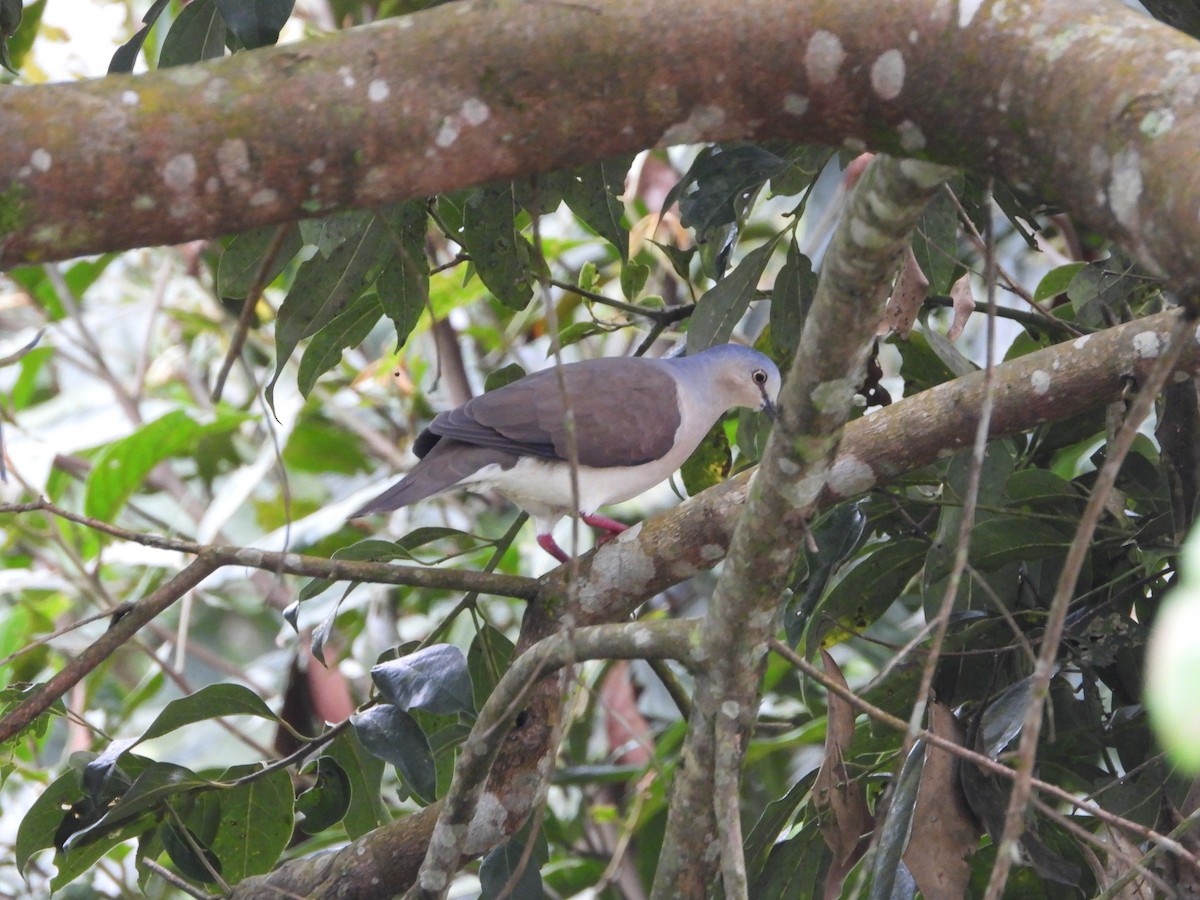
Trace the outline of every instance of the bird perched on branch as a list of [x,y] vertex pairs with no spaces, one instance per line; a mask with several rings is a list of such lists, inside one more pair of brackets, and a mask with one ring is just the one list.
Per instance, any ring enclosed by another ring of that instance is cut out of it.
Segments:
[[[596,512],[599,507],[633,498],[669,477],[693,452],[720,417],[737,406],[761,410],[773,418],[781,380],[776,365],[762,353],[737,345],[724,343],[689,356],[668,359],[608,358],[572,363],[531,374],[440,414],[416,438],[413,449],[419,460],[403,479],[352,514],[349,518],[394,510],[459,486],[493,489],[527,511],[535,521],[538,544],[561,562],[570,559],[552,538],[552,527],[565,516],[577,513],[585,523],[614,535],[628,527]],[[577,470],[574,487],[571,478],[572,432]]]

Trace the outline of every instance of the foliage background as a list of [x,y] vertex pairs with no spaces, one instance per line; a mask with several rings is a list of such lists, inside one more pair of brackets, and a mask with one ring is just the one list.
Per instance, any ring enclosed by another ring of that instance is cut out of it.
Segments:
[[[0,303],[6,501],[45,496],[87,523],[39,510],[4,516],[0,656],[9,707],[104,633],[111,612],[166,585],[182,564],[179,549],[105,535],[97,524],[208,544],[531,576],[550,568],[506,506],[485,497],[454,496],[395,514],[375,544],[382,523],[347,523],[344,517],[406,463],[405,446],[433,413],[517,373],[545,365],[556,344],[566,360],[750,339],[785,363],[794,351],[850,152],[783,143],[688,147],[211,241],[11,270]],[[523,602],[451,587],[347,586],[228,567],[205,580],[4,749],[0,883],[9,891],[171,895],[163,868],[211,891],[408,815],[446,793],[457,748],[512,654]],[[996,758],[1014,743],[1029,699],[1031,655],[1085,499],[1123,410],[1118,403],[991,443],[977,477],[966,454],[945,459],[823,513],[781,604],[780,634],[808,660],[831,648],[827,666],[877,707],[907,718],[918,695],[923,623],[941,604],[967,497],[977,496],[969,572],[958,589],[934,687],[936,716],[958,709],[958,741]],[[1039,776],[1111,814],[1108,819],[1060,803],[1036,809],[1010,896],[1090,896],[1148,883],[1132,864],[1193,810],[1192,785],[1156,754],[1140,704],[1144,637],[1194,511],[1194,394],[1181,382],[1132,451],[1088,556],[1050,696],[1051,723],[1039,749]],[[904,735],[850,714],[777,654],[763,672],[763,701],[743,780],[743,825],[752,896],[797,896],[864,886],[882,893],[889,870],[927,879],[969,843],[970,866],[944,877],[983,893],[1006,799],[1001,781],[977,769],[904,762]],[[987,352],[981,316],[952,341],[952,294],[985,297],[990,259],[1000,303],[1013,309],[991,352],[1004,360],[1164,308],[1160,285],[1123,253],[1038,199],[967,174],[929,205],[913,238],[914,257],[928,282],[916,330],[882,342],[883,386],[896,401],[977,369]],[[554,784],[518,894],[644,896],[659,860],[669,786],[685,731],[675,681],[664,664],[591,662],[575,669]],[[197,0],[183,8],[164,2],[141,50],[151,66],[176,65],[273,40],[291,8]],[[675,487],[691,494],[759,457],[765,425],[744,414],[729,421]],[[369,670],[420,647],[439,655],[423,677],[439,699],[420,702]],[[337,3],[292,14],[293,37],[413,10]],[[954,834],[870,828],[890,805],[917,820],[951,800],[966,804]],[[472,869],[455,890],[497,893],[528,839],[523,834]],[[22,79],[42,78],[32,40],[54,41],[33,3],[7,50]],[[645,617],[701,615],[712,579],[701,575],[649,603]],[[264,769],[377,694],[385,699],[318,740],[301,767]],[[1176,852],[1155,870],[1156,885],[1185,893],[1194,857]],[[124,806],[64,851],[53,851],[118,795]],[[620,511],[633,519],[674,503],[666,487]]]

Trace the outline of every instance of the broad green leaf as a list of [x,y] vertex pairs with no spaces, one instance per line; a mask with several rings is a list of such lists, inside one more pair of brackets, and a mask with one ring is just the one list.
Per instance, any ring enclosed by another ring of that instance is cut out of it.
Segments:
[[85,503],[85,515],[104,521],[111,521],[127,500],[143,483],[151,471],[165,459],[185,452],[201,431],[201,427],[182,410],[175,410],[143,426],[132,434],[109,445],[97,457],[88,479]]
[[1025,562],[1063,554],[1071,541],[1071,531],[1052,523],[1023,516],[1000,516],[980,522],[973,528],[971,536],[971,562],[979,571],[987,572],[1011,562]]
[[622,222],[624,209],[616,198],[624,192],[624,182],[633,158],[623,157],[576,169],[564,182],[564,199],[573,212],[587,225],[616,248],[623,262],[628,260],[629,232]]
[[323,756],[316,760],[315,766],[306,767],[306,773],[316,775],[316,782],[296,798],[295,810],[301,817],[298,823],[301,830],[308,834],[315,834],[332,827],[343,819],[349,808],[351,797],[351,780],[342,767],[333,757]]
[[1083,262],[1071,262],[1055,268],[1050,271],[1041,279],[1034,292],[1034,302],[1041,303],[1050,300],[1066,292],[1075,276],[1087,265]]
[[524,377],[528,373],[518,364],[514,363],[490,372],[485,380],[484,387],[485,392],[490,392]]
[[645,285],[650,273],[650,266],[633,261],[628,261],[622,266],[620,274],[620,282],[624,296],[631,302],[637,299]]
[[427,803],[435,800],[437,781],[435,764],[427,738],[411,715],[389,704],[381,704],[353,715],[350,720],[355,732],[365,748],[376,757],[394,765],[405,785],[414,796]]
[[486,186],[473,192],[466,198],[461,235],[463,246],[470,256],[476,272],[486,288],[503,304],[511,309],[520,310],[527,306],[533,295],[530,266],[533,249],[517,227],[516,219],[519,209],[510,184]]
[[[160,826],[159,837],[172,863],[186,879],[202,884],[215,883],[218,876],[224,875],[219,858],[207,845],[205,841],[187,826],[182,826],[173,818],[168,817]],[[193,847],[198,847],[203,854],[203,860]]]
[[795,593],[785,612],[784,620],[785,632],[789,643],[795,646],[799,644],[814,609],[824,594],[833,575],[858,549],[866,534],[867,519],[863,511],[861,502],[840,504],[818,518],[812,529],[812,538],[817,550],[805,549],[802,557],[805,564],[799,576],[803,581],[795,581],[792,586]]
[[[251,779],[233,788],[220,792],[220,827],[210,847],[220,860],[223,878],[233,885],[247,877],[270,871],[288,845],[292,835],[294,795],[290,775],[286,769],[279,768]],[[247,765],[233,768],[222,774],[220,781],[230,782],[259,771],[261,766]]]
[[678,199],[683,227],[695,228],[698,243],[705,243],[717,229],[740,222],[756,193],[768,179],[787,170],[790,163],[759,146],[751,145],[724,147],[713,145],[702,150],[687,173],[668,194],[663,205],[664,211]]
[[379,296],[373,291],[369,291],[350,301],[350,305],[312,337],[303,353],[297,377],[298,386],[302,395],[307,398],[321,376],[339,363],[344,350],[358,346],[364,341],[382,314]]
[[788,360],[799,345],[800,334],[815,294],[817,279],[810,260],[800,252],[797,242],[793,236],[789,242],[785,264],[777,275],[771,295],[770,316],[770,333],[772,350],[781,359]]
[[815,180],[821,173],[835,152],[824,145],[796,144],[785,150],[779,150],[778,155],[788,163],[788,168],[770,177],[771,194],[793,196],[809,190]]
[[748,254],[732,272],[699,298],[688,329],[687,351],[694,354],[711,346],[727,342],[755,296],[759,280],[780,238],[778,234]]
[[865,548],[859,562],[843,574],[831,587],[814,612],[806,637],[806,654],[811,655],[818,647],[828,648],[861,632],[880,617],[902,594],[909,581],[920,571],[928,551],[928,542],[915,538],[894,538],[880,545]]
[[[508,896],[516,900],[542,900],[545,896],[540,871],[548,856],[545,838],[542,832],[530,839],[527,828],[522,833],[491,851],[485,856],[480,866],[479,876],[482,897],[498,897],[511,880],[515,883]],[[531,839],[537,842],[533,851],[529,853],[523,869],[519,868],[524,858],[526,842]]]
[[110,62],[108,73],[131,73],[151,27],[169,5],[170,0],[155,0],[142,19],[144,27],[138,30],[130,40],[120,47],[115,52]]
[[159,68],[166,68],[224,56],[226,31],[225,23],[218,10],[216,0],[194,0],[180,11],[163,41],[159,59]]
[[484,623],[472,642],[467,654],[467,665],[472,684],[475,710],[481,708],[503,675],[508,669],[515,650],[514,643],[492,625]]
[[[34,0],[25,4],[21,10],[21,0],[8,0],[10,9],[14,7],[18,10],[19,25],[12,31],[6,31],[7,40],[0,40],[0,46],[5,56],[5,67],[17,75],[39,32],[42,18],[46,6],[47,0]],[[12,25],[10,20],[8,27]]]
[[291,14],[294,0],[216,0],[222,15],[229,28],[237,37],[242,46],[249,49],[272,45],[277,42],[280,31]]
[[278,722],[277,717],[257,694],[242,685],[227,683],[217,683],[205,687],[188,696],[170,702],[138,740],[138,743],[161,736],[193,723],[226,716],[247,715]]
[[395,251],[387,225],[375,214],[363,230],[341,243],[327,258],[318,255],[300,265],[288,294],[280,308],[276,325],[276,369],[267,389],[268,402],[272,402],[274,385],[299,342],[321,330],[345,310],[351,302],[372,285]]
[[474,711],[472,686],[466,658],[458,647],[447,643],[429,646],[401,658],[378,664],[371,669],[372,679],[382,695],[388,702],[405,711],[421,709],[438,714],[449,714]]
[[[941,190],[936,193],[923,212],[912,235],[912,249],[919,265],[929,282],[930,293],[941,294],[948,293],[958,266],[957,257],[957,237],[958,223],[956,206],[946,190]],[[957,194],[962,190],[962,176],[955,176],[947,186]]]
[[322,257],[327,259],[335,250],[349,239],[362,233],[375,219],[375,212],[371,210],[352,209],[323,217],[301,220],[298,224],[299,234],[305,244],[315,246]]
[[398,348],[404,345],[429,303],[429,263],[425,250],[428,216],[427,205],[422,201],[411,201],[400,206],[389,220],[393,230],[393,239],[400,244],[375,283],[381,308],[393,323],[396,333]]
[[64,812],[83,796],[76,771],[67,770],[43,790],[22,818],[18,827],[14,847],[14,859],[17,871],[23,874],[29,859],[37,852],[54,846],[56,835],[64,819]]
[[[892,795],[880,834],[872,868],[872,881],[869,900],[892,900],[894,887],[902,880],[913,883],[912,876],[903,862],[903,856],[908,844],[925,761],[926,741],[922,737],[913,744],[895,781]],[[903,896],[912,896],[911,891]]]
[[681,467],[680,472],[684,487],[689,496],[693,496],[708,488],[725,480],[728,476],[732,466],[732,449],[723,422],[718,421],[712,428],[697,448]]
[[186,768],[171,763],[152,762],[141,772],[122,796],[109,805],[103,816],[96,822],[72,834],[65,845],[69,848],[80,846],[145,814],[160,815],[164,805],[170,798],[196,789],[208,787],[211,783]]
[[381,782],[385,767],[385,763],[365,748],[353,728],[346,728],[329,745],[325,755],[333,759],[342,769],[350,780],[350,803],[342,822],[349,839],[355,839],[390,820],[380,794]]
[[[217,272],[217,289],[220,296],[235,299],[244,299],[259,276],[271,248],[275,241],[280,226],[273,225],[236,235],[222,253]],[[304,243],[299,228],[292,224],[287,230],[265,272],[263,284],[268,285],[277,277],[302,248]]]
[[749,895],[757,900],[816,900],[825,896],[824,885],[825,874],[829,867],[832,855],[825,844],[814,816],[793,836],[774,844],[763,867],[752,880]]

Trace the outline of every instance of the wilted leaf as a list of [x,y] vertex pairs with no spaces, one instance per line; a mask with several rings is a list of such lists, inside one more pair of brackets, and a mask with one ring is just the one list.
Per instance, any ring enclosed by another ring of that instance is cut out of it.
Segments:
[[953,320],[947,332],[947,339],[952,342],[958,339],[961,335],[969,319],[975,308],[973,295],[970,284],[970,274],[965,274],[953,284],[950,290],[950,296],[953,308]]
[[[870,816],[863,787],[851,778],[845,763],[845,757],[854,735],[855,709],[845,700],[830,691],[827,696],[828,712],[824,758],[814,786],[813,802],[819,813],[821,834],[832,853],[834,862],[828,877],[838,886],[864,848],[859,846],[868,826]],[[821,652],[825,671],[830,678],[845,687],[846,682],[833,658],[826,652]]]
[[[926,900],[956,900],[967,895],[971,872],[967,859],[977,849],[982,830],[963,798],[958,771],[959,761],[952,753],[931,744],[926,746],[924,764],[912,819],[912,825],[904,860]],[[929,707],[929,728],[931,732],[961,745],[965,744],[965,733],[951,709],[935,700]]]
[[886,307],[882,334],[889,330],[903,338],[907,337],[913,326],[928,293],[929,282],[920,268],[910,246],[904,254],[903,266],[894,286]]

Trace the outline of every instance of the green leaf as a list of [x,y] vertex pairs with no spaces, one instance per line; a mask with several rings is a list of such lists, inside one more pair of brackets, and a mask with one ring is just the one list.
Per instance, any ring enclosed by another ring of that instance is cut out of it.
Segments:
[[318,218],[302,219],[298,224],[299,233],[305,244],[315,246],[322,257],[328,259],[333,252],[349,239],[362,233],[375,220],[375,212],[370,210],[353,209]]
[[447,643],[429,646],[401,658],[378,664],[371,669],[372,679],[382,695],[388,702],[405,711],[420,709],[439,714],[449,714],[474,711],[472,686],[466,658],[458,647]]
[[[499,897],[509,882],[515,878],[514,886],[508,896],[515,900],[543,900],[545,893],[539,869],[549,856],[544,835],[540,833],[531,839],[526,828],[522,833],[491,851],[485,856],[480,866],[479,876],[482,897]],[[523,868],[519,868],[525,858],[525,846],[529,839],[537,842],[533,851],[528,855]]]
[[14,847],[14,859],[17,871],[23,874],[25,867],[34,854],[55,845],[55,837],[64,818],[64,812],[83,796],[76,771],[68,770],[52,782],[36,799],[25,814],[18,827]]
[[1066,292],[1074,278],[1087,264],[1083,262],[1072,262],[1052,269],[1041,279],[1034,292],[1034,302],[1041,303],[1050,300]]
[[217,6],[216,0],[194,0],[180,12],[164,39],[159,58],[159,68],[166,68],[219,57],[225,55],[226,27]]
[[[221,872],[227,882],[235,884],[247,877],[270,871],[288,845],[292,835],[294,794],[288,769],[278,768],[252,778],[237,786],[220,792],[220,826],[210,848],[221,861]],[[230,782],[261,771],[259,765],[246,765],[228,769],[219,780]]]
[[71,834],[66,843],[67,848],[78,847],[114,829],[122,826],[146,814],[161,815],[165,803],[171,798],[184,793],[209,786],[210,782],[201,778],[188,769],[171,763],[151,762],[119,799],[109,805],[103,816],[93,824]]
[[514,363],[493,371],[486,377],[484,387],[485,392],[490,392],[513,382],[523,377],[528,373],[518,364]]
[[1025,562],[1061,555],[1069,545],[1071,540],[1070,531],[1045,521],[1022,516],[1000,516],[977,523],[971,533],[971,562],[980,572],[988,572],[1011,562]]
[[800,334],[815,295],[817,277],[812,268],[811,260],[800,252],[795,236],[790,239],[784,266],[777,275],[771,295],[770,314],[770,334],[772,351],[781,359],[789,359],[799,345]]
[[467,653],[467,663],[472,685],[475,708],[480,709],[503,675],[507,671],[515,651],[515,644],[491,624],[484,623],[476,635]]
[[717,344],[728,342],[734,329],[749,307],[750,301],[754,298],[758,283],[781,236],[777,235],[747,255],[732,272],[698,299],[688,330],[687,352],[693,354]]
[[266,390],[268,402],[273,402],[273,387],[299,342],[318,332],[350,306],[351,302],[371,286],[393,254],[393,247],[387,227],[377,215],[372,217],[365,228],[336,247],[327,258],[317,255],[300,266],[292,285],[279,311],[276,327],[276,370]]
[[[946,294],[949,290],[958,267],[957,256],[957,210],[951,195],[945,190],[939,190],[922,213],[912,237],[912,248],[919,265],[929,282],[931,293]],[[962,189],[962,177],[957,174],[948,185],[957,195]]]
[[530,267],[533,249],[517,228],[516,217],[519,211],[510,183],[477,189],[468,196],[465,204],[461,237],[464,248],[470,256],[476,272],[486,288],[503,304],[511,309],[523,310],[533,296]]
[[[222,866],[218,857],[192,829],[182,826],[173,818],[168,818],[162,824],[159,831],[159,836],[166,851],[172,862],[182,875],[192,881],[199,883],[214,883],[217,876],[223,875]],[[193,844],[203,852],[203,859],[196,853]]]
[[630,261],[621,266],[620,281],[624,296],[631,302],[635,300],[645,286],[650,273],[650,267],[646,264]]
[[376,284],[380,305],[393,324],[396,332],[398,347],[403,346],[428,304],[430,275],[428,258],[424,248],[427,230],[428,210],[424,201],[411,201],[400,206],[389,220],[400,243],[392,258],[385,266]]
[[107,446],[97,457],[87,482],[85,514],[103,521],[111,521],[129,498],[143,483],[151,471],[166,458],[186,454],[201,433],[233,429],[241,417],[220,416],[215,422],[202,426],[181,410],[175,410],[143,426],[132,434]]
[[327,755],[316,759],[315,766],[306,767],[306,774],[315,774],[316,782],[296,798],[295,811],[302,816],[298,826],[307,834],[316,834],[332,827],[343,819],[349,809],[351,797],[351,784],[349,776],[336,760]]
[[292,12],[293,0],[217,0],[220,11],[227,25],[247,50],[276,44],[280,31]]
[[826,649],[859,633],[879,618],[902,594],[909,581],[920,571],[929,548],[927,541],[915,538],[894,538],[881,545],[869,545],[863,552],[859,562],[843,574],[832,586],[815,610],[806,637],[806,655],[812,655],[818,647]]
[[926,742],[923,738],[914,743],[895,782],[894,790],[879,837],[879,843],[872,868],[871,900],[889,900],[894,896],[893,889],[904,876],[910,883],[913,878],[902,859],[908,844],[925,762]]
[[622,157],[577,169],[564,182],[564,199],[574,214],[599,235],[611,243],[617,250],[623,263],[628,260],[629,232],[622,222],[624,209],[616,198],[624,192],[624,182],[633,157]]
[[353,728],[348,728],[343,731],[331,742],[325,755],[333,759],[343,769],[350,781],[350,803],[342,822],[349,838],[354,839],[387,822],[389,817],[381,798],[380,789],[385,763],[364,747]]
[[[218,266],[217,279],[217,291],[223,297],[242,300],[246,297],[263,267],[269,250],[275,239],[279,226],[271,225],[237,235],[230,242],[223,252]],[[302,249],[304,242],[299,228],[293,224],[288,229],[265,274],[263,285],[270,284]]]
[[711,146],[702,150],[687,173],[668,194],[663,205],[663,212],[678,199],[682,226],[696,229],[697,243],[705,243],[713,233],[724,226],[739,223],[757,192],[768,179],[789,169],[787,161],[756,145],[727,147]]
[[390,704],[381,704],[353,715],[350,720],[355,732],[365,748],[379,758],[394,765],[404,783],[414,796],[428,803],[435,799],[437,782],[435,764],[427,738],[412,716]]
[[276,722],[278,718],[258,695],[242,685],[227,683],[219,683],[207,686],[186,697],[171,701],[155,719],[139,739],[138,743],[156,738],[193,723],[227,716],[248,715]]
[[142,19],[144,27],[140,29],[123,45],[115,51],[108,68],[108,74],[132,72],[138,56],[152,26],[169,4],[170,0],[155,0]]
[[[6,59],[4,67],[17,74],[30,50],[39,31],[47,0],[33,0],[24,6],[20,19],[19,25],[14,32],[5,32],[10,36],[5,40],[0,40],[0,49],[3,49]],[[21,8],[20,0],[9,0],[10,5]]]
[[303,397],[307,398],[321,376],[339,363],[344,350],[357,346],[363,342],[379,320],[382,313],[379,296],[373,291],[369,291],[352,300],[349,306],[324,327],[310,340],[303,353],[297,377],[297,385]]
[[680,470],[682,482],[689,496],[694,496],[704,490],[722,482],[727,478],[732,466],[732,449],[723,422],[718,421],[709,432],[689,458],[685,461]]

